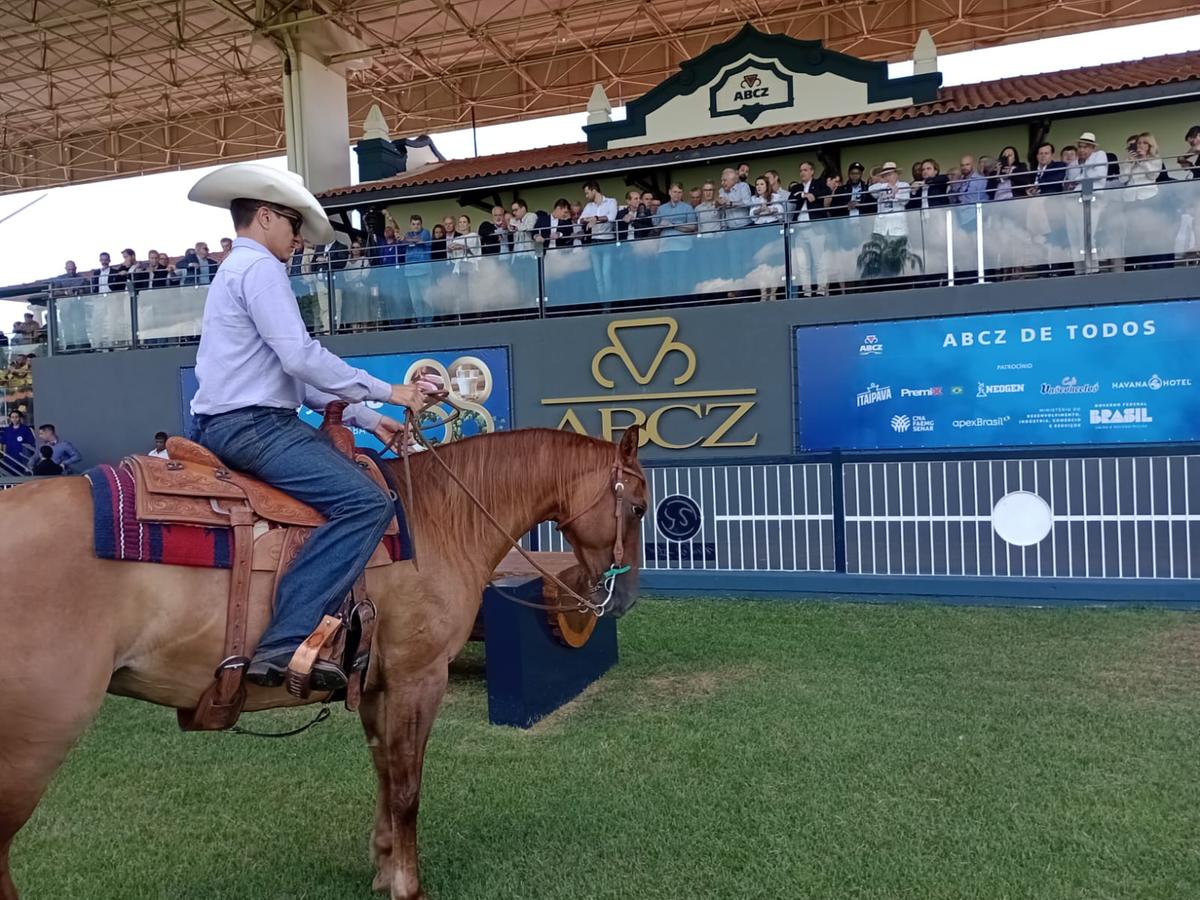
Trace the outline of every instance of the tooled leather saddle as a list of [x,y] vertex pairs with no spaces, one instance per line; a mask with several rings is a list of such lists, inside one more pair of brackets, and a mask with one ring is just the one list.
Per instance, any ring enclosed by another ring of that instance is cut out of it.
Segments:
[[[315,527],[325,523],[325,518],[312,508],[252,476],[229,469],[211,451],[185,438],[173,437],[166,442],[170,460],[144,456],[128,457],[125,462],[134,476],[137,520],[232,529],[232,561],[223,657],[195,709],[177,711],[182,730],[221,730],[235,725],[245,704],[246,690],[242,677],[254,648],[246,646],[252,571],[274,573],[273,599],[278,583]],[[360,703],[375,620],[375,608],[366,593],[363,571],[335,617],[327,615],[293,655],[284,686],[296,697],[307,698],[313,664],[320,658],[338,661],[347,673],[346,707],[355,710]],[[356,452],[351,432],[341,422],[345,403],[337,402],[328,406],[322,428],[339,451],[350,458],[385,491],[392,493],[383,475],[372,459]],[[392,558],[382,542],[368,562],[367,568],[391,564]],[[393,517],[385,535],[396,535],[400,525]]]

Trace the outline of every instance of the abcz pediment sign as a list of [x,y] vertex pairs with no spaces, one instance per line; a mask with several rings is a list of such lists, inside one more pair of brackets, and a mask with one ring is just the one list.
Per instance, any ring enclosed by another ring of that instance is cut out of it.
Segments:
[[772,63],[756,60],[748,60],[723,74],[710,88],[710,113],[713,117],[726,116],[740,116],[752,124],[766,110],[790,107],[795,103],[793,76]]

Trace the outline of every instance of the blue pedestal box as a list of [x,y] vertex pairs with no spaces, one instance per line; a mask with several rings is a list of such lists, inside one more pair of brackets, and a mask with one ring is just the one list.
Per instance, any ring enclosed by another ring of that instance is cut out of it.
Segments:
[[[490,723],[527,728],[575,697],[616,663],[618,658],[616,622],[611,616],[600,619],[586,644],[580,648],[567,647],[551,632],[546,612],[518,605],[488,587],[483,598],[487,687]],[[540,577],[514,577],[496,580],[495,585],[504,591],[529,602],[542,602],[542,582]]]

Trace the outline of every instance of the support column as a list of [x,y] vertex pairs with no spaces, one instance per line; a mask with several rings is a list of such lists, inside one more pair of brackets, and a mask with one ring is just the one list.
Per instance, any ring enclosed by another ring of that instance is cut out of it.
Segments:
[[301,175],[306,186],[315,193],[328,189],[351,184],[349,149],[350,143],[346,81],[339,67],[327,67],[321,60],[299,49],[285,31],[283,91],[289,169]]

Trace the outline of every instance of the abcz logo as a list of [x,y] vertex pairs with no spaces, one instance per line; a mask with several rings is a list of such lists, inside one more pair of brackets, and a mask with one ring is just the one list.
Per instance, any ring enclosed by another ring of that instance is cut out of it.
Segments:
[[795,103],[794,75],[774,60],[748,58],[740,63],[727,69],[709,86],[710,100],[710,115],[714,117],[736,115],[753,124],[760,115],[768,110],[790,107]]
[[[679,337],[679,323],[674,317],[660,316],[608,322],[607,341],[591,358],[590,372],[592,381],[606,392],[596,395],[542,398],[541,405],[566,407],[556,427],[582,434],[596,434],[609,441],[632,425],[641,426],[641,446],[650,443],[667,450],[683,450],[695,447],[753,447],[759,435],[742,421],[757,405],[757,388],[697,389],[690,383],[697,372],[698,358],[695,349]],[[638,389],[648,386],[654,390],[644,394]],[[618,381],[624,382],[624,389],[618,392]]]

